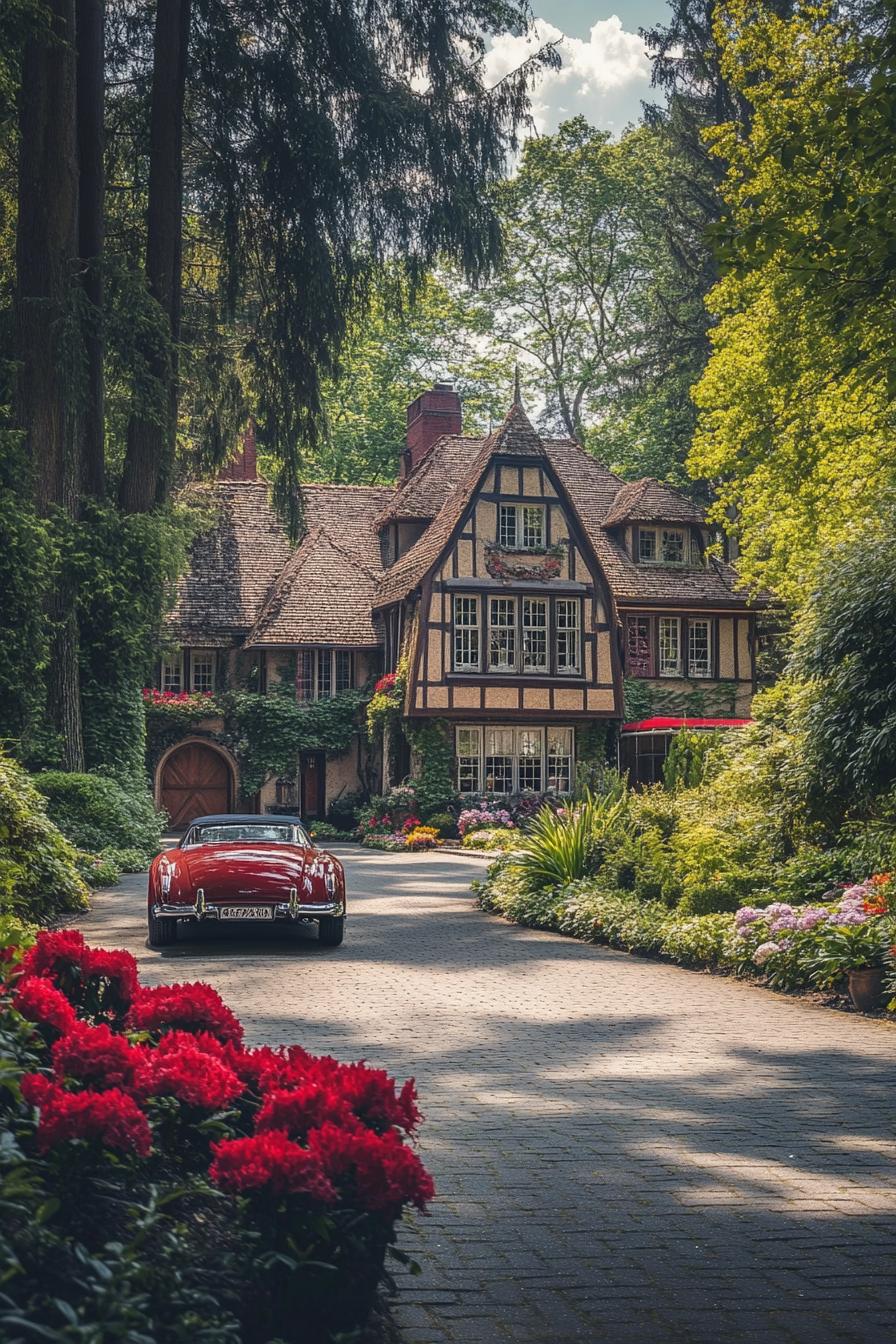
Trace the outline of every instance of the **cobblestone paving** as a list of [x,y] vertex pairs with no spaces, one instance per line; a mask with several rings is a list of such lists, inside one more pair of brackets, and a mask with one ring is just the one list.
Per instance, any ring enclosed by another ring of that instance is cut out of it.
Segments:
[[609,1344],[842,1344],[893,1340],[896,1299],[896,1101],[893,1026],[851,1017],[745,986],[508,925],[473,910],[468,885],[483,863],[460,855],[395,856],[345,848],[353,914],[343,948],[325,951],[303,930],[277,942],[255,930],[193,932],[171,951],[151,953],[144,944],[143,878],[128,879],[119,894],[98,896],[82,927],[98,943],[132,948],[148,981],[203,978],[213,982],[242,1018],[252,1043],[291,1041],[416,1075],[426,1112],[422,1153],[436,1176],[440,1194],[432,1216],[404,1235],[424,1274],[401,1283],[398,1317],[407,1344],[571,1344],[572,1340]]

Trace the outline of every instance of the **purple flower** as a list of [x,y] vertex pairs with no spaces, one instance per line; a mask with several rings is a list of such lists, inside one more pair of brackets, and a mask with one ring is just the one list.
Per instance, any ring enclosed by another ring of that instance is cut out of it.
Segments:
[[735,917],[735,925],[740,931],[745,926],[763,917],[763,911],[753,907],[745,906],[737,910]]
[[771,904],[766,908],[764,913],[766,917],[772,920],[787,915],[791,915],[794,913],[793,908],[789,903],[777,902]]
[[843,894],[843,901],[860,902],[865,900],[868,895],[868,889],[866,885],[862,884],[856,884],[846,889]]
[[761,966],[772,956],[782,950],[782,946],[772,941],[768,941],[759,945],[755,950],[753,954],[753,960],[756,965]]
[[798,922],[797,917],[792,910],[777,917],[770,923],[769,930],[772,934],[789,929],[794,929],[798,927]]
[[829,917],[829,912],[823,908],[815,907],[810,907],[802,911],[796,926],[800,931],[809,931],[813,929],[818,925],[827,921]]
[[866,923],[868,918],[867,914],[862,909],[855,907],[848,907],[845,909],[841,906],[840,911],[835,914],[832,918],[833,922],[841,926],[851,926],[860,925]]

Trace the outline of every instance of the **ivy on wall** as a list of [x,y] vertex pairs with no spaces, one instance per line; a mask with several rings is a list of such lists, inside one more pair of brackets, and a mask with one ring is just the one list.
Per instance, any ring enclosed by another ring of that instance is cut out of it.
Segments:
[[731,717],[735,712],[737,683],[730,681],[720,682],[686,691],[663,687],[642,678],[625,677],[624,682],[624,714],[626,722],[633,722],[657,715],[673,717]]
[[415,777],[416,797],[419,812],[424,819],[448,808],[456,802],[457,794],[454,782],[454,757],[451,727],[443,718],[420,723],[406,722],[403,726],[405,734],[417,759],[418,771]]
[[240,770],[241,787],[244,794],[256,793],[271,775],[295,773],[299,754],[303,751],[322,751],[329,757],[341,756],[348,750],[360,726],[365,697],[362,691],[349,690],[331,698],[302,702],[284,695],[262,695],[245,692],[237,692],[224,697],[225,721],[225,741],[236,757]]

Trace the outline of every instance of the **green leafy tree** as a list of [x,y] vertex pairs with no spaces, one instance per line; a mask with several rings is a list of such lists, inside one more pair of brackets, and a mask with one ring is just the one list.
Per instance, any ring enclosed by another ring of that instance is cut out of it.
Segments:
[[[717,319],[711,360],[695,394],[701,418],[689,465],[695,474],[715,481],[718,517],[734,516],[740,541],[739,569],[750,583],[766,585],[797,607],[830,569],[829,550],[845,537],[874,531],[893,483],[892,334],[893,292],[871,281],[854,289],[860,300],[838,319],[836,311],[851,287],[827,279],[837,298],[823,297],[819,255],[848,270],[848,254],[869,254],[859,265],[869,274],[882,263],[880,236],[871,225],[882,218],[870,205],[896,162],[892,137],[881,136],[876,153],[867,153],[863,117],[877,127],[881,84],[868,70],[863,42],[851,21],[835,21],[826,10],[807,5],[790,19],[736,0],[718,18],[725,76],[751,105],[750,130],[732,121],[710,133],[713,151],[726,166],[724,235],[730,268],[707,300]],[[831,142],[843,146],[854,136],[857,152],[832,155]],[[852,208],[853,237],[847,245],[840,225]]]

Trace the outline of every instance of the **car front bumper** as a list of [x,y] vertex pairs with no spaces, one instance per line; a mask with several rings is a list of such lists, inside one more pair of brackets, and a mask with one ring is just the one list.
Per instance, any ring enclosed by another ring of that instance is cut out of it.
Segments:
[[[345,903],[339,900],[317,903],[304,903],[291,899],[287,901],[273,903],[273,920],[306,920],[324,917],[342,917],[345,913]],[[219,907],[201,898],[191,904],[169,903],[154,903],[150,906],[154,918],[174,918],[198,921],[208,919],[217,920],[221,919]],[[228,907],[254,904],[250,902],[229,901],[221,903]]]

